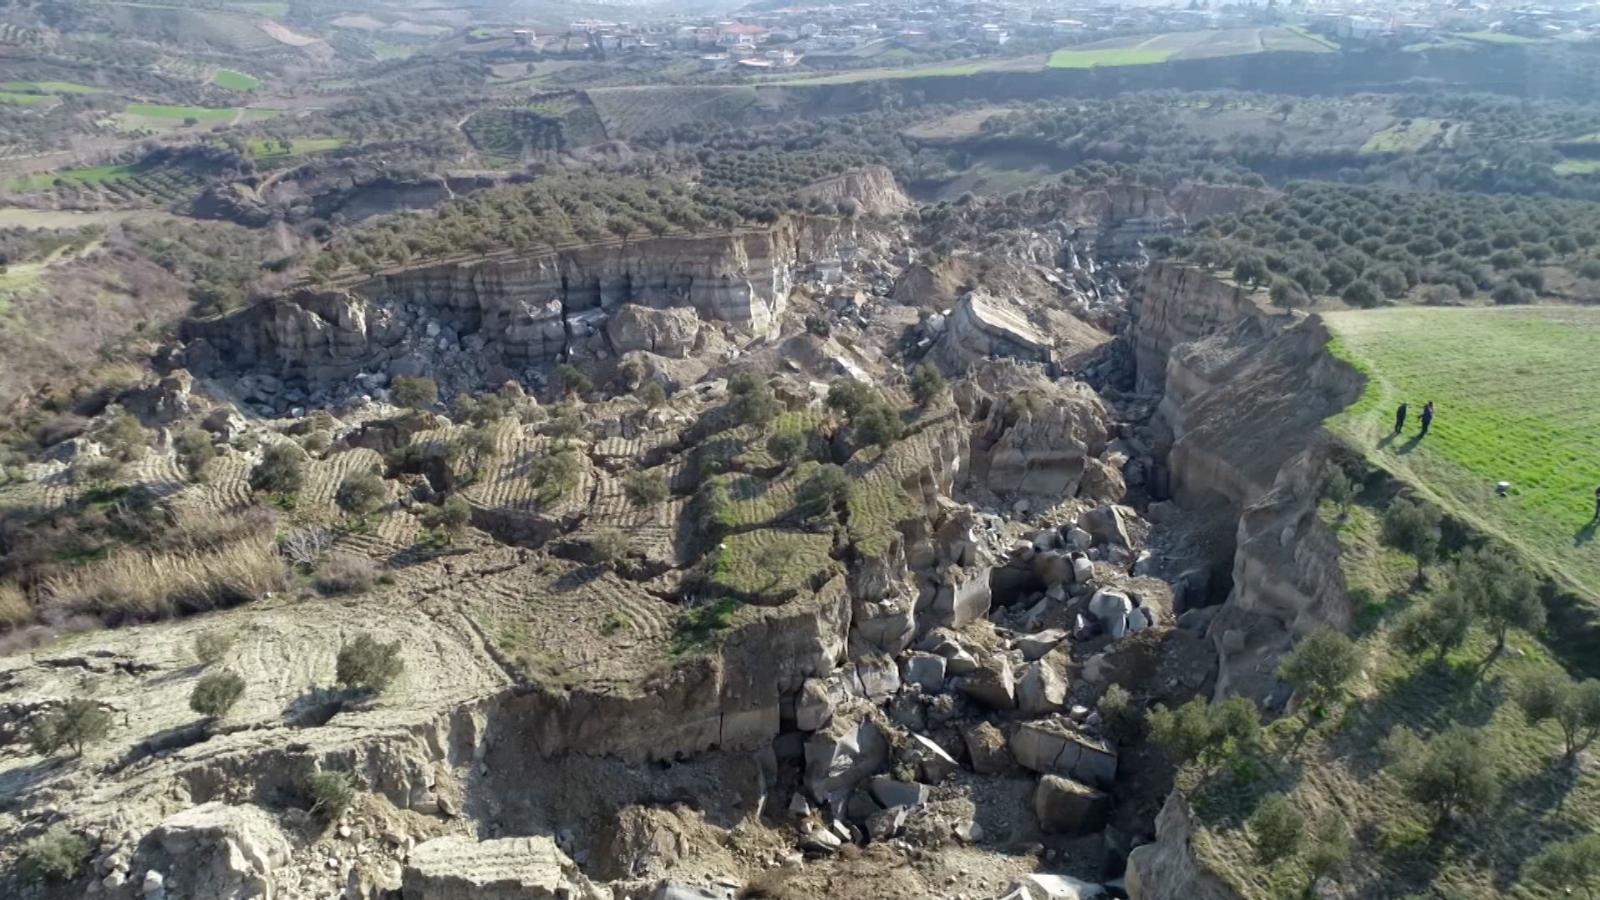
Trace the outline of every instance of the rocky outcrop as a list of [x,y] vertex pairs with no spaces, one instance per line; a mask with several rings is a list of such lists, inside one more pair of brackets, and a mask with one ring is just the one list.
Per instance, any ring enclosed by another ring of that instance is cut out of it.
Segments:
[[1135,293],[1131,336],[1135,358],[1138,389],[1145,392],[1161,391],[1166,388],[1169,357],[1174,347],[1216,332],[1243,318],[1259,315],[1261,311],[1246,291],[1225,283],[1201,268],[1172,262],[1157,262],[1146,270],[1141,287]]
[[796,193],[804,200],[814,199],[830,203],[854,203],[860,213],[875,215],[893,215],[912,207],[912,202],[899,187],[889,169],[880,165],[868,165],[814,182]]
[[952,370],[959,371],[969,368],[972,362],[992,358],[1006,358],[1047,365],[1055,359],[1050,339],[1001,299],[974,292],[966,295],[956,303],[934,350],[935,357]]
[[189,808],[163,821],[143,839],[133,870],[155,871],[167,896],[226,900],[273,895],[272,872],[289,862],[294,847],[272,816],[259,807],[212,802]]
[[449,836],[423,842],[411,852],[402,880],[402,894],[410,900],[585,900],[601,896],[549,836],[520,837],[478,841],[462,836]]
[[1012,397],[995,400],[984,423],[974,430],[971,478],[995,493],[1071,497],[1077,495],[1089,461],[1103,453],[1109,436],[1110,415],[1102,402],[1087,385],[1077,384],[1044,392],[1034,403],[1023,403]]
[[1079,193],[1068,210],[1067,218],[1090,223],[1079,234],[1093,243],[1096,254],[1105,258],[1129,257],[1137,253],[1141,242],[1154,235],[1175,233],[1196,219],[1228,212],[1236,213],[1266,203],[1275,193],[1266,189],[1193,183],[1179,185],[1170,191],[1133,183],[1117,183]]
[[[302,289],[220,318],[185,323],[182,363],[203,376],[248,369],[325,386],[367,370],[383,370],[418,354],[458,352],[469,366],[515,371],[565,356],[607,353],[606,320],[627,303],[653,310],[692,310],[705,320],[727,323],[750,333],[764,333],[784,310],[798,253],[835,240],[836,223],[797,223],[784,220],[769,228],[694,237],[670,237],[596,244],[528,254],[510,253],[462,262],[440,263],[385,273],[346,289]],[[687,323],[673,323],[660,354],[680,356]],[[619,333],[630,347],[648,336],[628,327]]]
[[686,358],[694,348],[701,324],[698,314],[691,308],[656,310],[634,304],[625,304],[607,321],[607,333],[614,351],[620,354],[636,351],[644,351],[671,358]]
[[1196,858],[1191,844],[1194,834],[1193,815],[1182,795],[1175,792],[1168,798],[1157,819],[1158,841],[1134,848],[1129,856],[1124,885],[1131,900],[1240,900],[1241,895],[1203,867]]

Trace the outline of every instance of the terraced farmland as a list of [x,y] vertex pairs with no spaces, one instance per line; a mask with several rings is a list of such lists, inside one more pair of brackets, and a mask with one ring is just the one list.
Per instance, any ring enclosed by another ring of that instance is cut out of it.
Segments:
[[[1336,336],[1334,350],[1369,375],[1365,396],[1329,424],[1380,465],[1427,489],[1448,509],[1497,534],[1573,584],[1600,594],[1600,542],[1596,542],[1595,491],[1600,485],[1600,405],[1593,402],[1592,389],[1600,375],[1600,309],[1550,308],[1411,309],[1333,313],[1326,317]],[[1437,404],[1438,416],[1428,437],[1417,439],[1416,416],[1430,399]],[[1394,409],[1402,399],[1410,404],[1412,423],[1404,436],[1391,436]],[[1497,496],[1495,483],[1511,482],[1509,496]]]

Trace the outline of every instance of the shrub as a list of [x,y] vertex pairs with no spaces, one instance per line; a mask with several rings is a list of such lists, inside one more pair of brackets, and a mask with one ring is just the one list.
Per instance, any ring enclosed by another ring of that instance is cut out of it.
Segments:
[[729,406],[734,422],[741,425],[764,425],[772,421],[782,410],[769,385],[743,372],[730,379],[729,386],[731,397]]
[[560,441],[566,441],[578,436],[583,430],[583,423],[572,404],[561,404],[554,408],[550,417],[542,427],[543,433]]
[[199,428],[189,428],[178,431],[173,437],[173,444],[177,460],[192,481],[200,478],[207,464],[216,457],[216,450],[209,433]]
[[1343,693],[1347,684],[1359,673],[1362,662],[1360,653],[1355,644],[1345,635],[1327,628],[1322,628],[1303,639],[1292,651],[1281,659],[1278,671],[1279,677],[1292,686],[1296,692],[1315,708],[1337,700]]
[[422,513],[421,522],[425,528],[439,530],[451,535],[459,535],[471,521],[471,506],[461,495],[451,495],[438,506],[429,508]]
[[635,397],[648,409],[655,409],[666,403],[668,398],[664,387],[658,382],[652,379],[642,383],[635,393]]
[[13,628],[34,620],[33,610],[21,588],[8,582],[0,582],[0,629]]
[[124,464],[110,457],[93,457],[74,463],[71,472],[72,480],[76,483],[83,483],[102,490],[121,479]]
[[1259,741],[1260,727],[1259,709],[1245,697],[1233,697],[1219,704],[1209,706],[1202,698],[1196,697],[1174,710],[1159,706],[1149,714],[1148,721],[1151,737],[1177,765],[1193,762],[1216,763],[1255,749]]
[[903,425],[897,413],[885,402],[879,399],[858,412],[851,420],[852,436],[854,447],[859,449],[871,446],[887,447],[903,435]]
[[1348,859],[1353,841],[1353,835],[1347,822],[1338,814],[1329,814],[1318,822],[1303,855],[1303,864],[1308,871],[1313,884],[1324,875],[1340,866]]
[[97,702],[86,698],[73,698],[58,707],[35,717],[28,734],[29,743],[37,754],[48,756],[65,747],[72,749],[75,756],[81,756],[85,746],[102,740],[110,730],[111,717]]
[[202,665],[213,665],[221,661],[235,643],[235,636],[233,632],[218,629],[204,632],[196,637],[193,651],[196,658]]
[[1337,507],[1341,518],[1347,514],[1356,494],[1355,484],[1343,468],[1338,466],[1331,466],[1323,486],[1322,496]]
[[289,497],[297,495],[304,483],[304,454],[299,448],[287,443],[275,443],[264,450],[262,460],[251,469],[249,483],[252,490]]
[[600,528],[588,540],[596,562],[613,569],[625,558],[628,550],[628,540],[620,530],[615,528]]
[[816,467],[800,486],[797,492],[797,511],[804,520],[815,522],[830,518],[848,503],[851,492],[850,479],[842,468],[833,464],[824,464]]
[[208,673],[197,682],[190,696],[190,706],[193,711],[211,719],[223,717],[243,694],[245,686],[243,678],[237,674],[229,672]]
[[389,643],[379,642],[368,633],[363,632],[341,648],[336,661],[336,680],[340,686],[365,693],[375,694],[382,693],[403,670],[405,664],[399,657],[400,643],[396,641]]
[[141,457],[148,451],[149,435],[136,417],[124,411],[117,411],[111,415],[95,434],[96,439],[106,448],[108,455],[120,462],[130,462]]
[[1554,722],[1562,732],[1564,747],[1563,760],[1570,763],[1600,736],[1600,681],[1589,679],[1579,682],[1560,672],[1547,671],[1526,678],[1517,684],[1514,699],[1530,723]]
[[842,412],[848,417],[853,417],[876,398],[875,392],[865,384],[850,377],[841,377],[832,381],[825,401],[828,407]]
[[593,387],[592,381],[581,371],[571,364],[560,364],[555,371],[556,378],[562,389],[566,394],[579,396],[589,393]]
[[1265,797],[1250,816],[1248,822],[1251,839],[1258,861],[1264,865],[1270,865],[1278,861],[1292,856],[1298,852],[1305,836],[1305,823],[1303,815],[1297,810],[1292,802],[1281,793],[1272,793]]
[[376,474],[370,471],[350,473],[342,479],[335,493],[335,503],[343,512],[363,519],[380,508],[388,495],[383,480]]
[[919,407],[926,408],[943,394],[947,388],[947,382],[939,371],[931,365],[924,364],[916,368],[911,380],[910,389],[913,397]]
[[1412,799],[1431,808],[1437,825],[1442,825],[1458,814],[1471,816],[1483,812],[1496,803],[1500,792],[1500,774],[1496,771],[1484,732],[1457,726],[1424,741],[1405,727],[1398,727],[1387,737],[1385,749],[1390,761],[1389,770]]
[[734,519],[732,501],[725,484],[720,479],[711,479],[702,483],[691,504],[691,511],[696,528],[706,542],[714,542],[730,531],[736,523]]
[[773,459],[786,467],[791,467],[805,460],[808,442],[806,434],[796,429],[784,429],[771,434],[766,443],[766,449]]
[[627,474],[623,480],[623,489],[625,495],[632,505],[639,507],[652,506],[665,500],[669,494],[669,487],[665,477],[661,472],[645,470],[637,470]]
[[1103,728],[1108,738],[1118,745],[1132,745],[1143,739],[1146,729],[1146,720],[1130,692],[1119,685],[1113,683],[1105,690],[1097,704]]
[[1496,638],[1495,655],[1503,651],[1510,629],[1517,626],[1535,634],[1545,626],[1546,612],[1537,581],[1531,574],[1515,565],[1512,553],[1508,549],[1491,547],[1467,552],[1459,559],[1454,578],[1454,585]]
[[1297,282],[1287,279],[1280,278],[1273,281],[1269,292],[1269,298],[1271,303],[1287,312],[1306,304],[1307,298],[1304,292]]
[[582,466],[578,453],[569,449],[545,454],[534,459],[529,466],[529,479],[536,489],[535,497],[539,504],[547,506],[554,503],[577,487]]
[[426,410],[438,404],[438,386],[434,379],[421,376],[417,377],[399,376],[394,379],[391,386],[393,399],[398,406],[415,410]]
[[1473,619],[1473,610],[1458,590],[1452,588],[1430,599],[1426,604],[1408,611],[1396,626],[1395,639],[1397,646],[1411,654],[1420,654],[1432,650],[1436,655],[1436,660],[1442,662],[1448,653],[1464,643],[1469,634]]
[[1361,308],[1371,308],[1377,306],[1379,299],[1377,292],[1369,282],[1362,280],[1354,280],[1341,292],[1341,298],[1346,304]]
[[305,451],[308,456],[322,456],[326,454],[332,445],[332,434],[328,431],[318,430],[305,435],[299,442],[301,449]]
[[17,863],[18,872],[25,880],[35,883],[72,881],[89,869],[91,849],[84,839],[71,831],[63,824],[56,824],[40,835],[23,844]]
[[376,566],[370,558],[349,553],[337,553],[332,556],[317,569],[313,584],[322,594],[332,595],[356,593],[370,589],[376,580]]
[[1438,509],[1430,504],[1405,498],[1399,498],[1392,502],[1385,514],[1382,526],[1382,537],[1384,542],[1415,557],[1417,565],[1417,579],[1419,583],[1425,581],[1425,568],[1436,556],[1441,538],[1441,515]]
[[1592,899],[1600,889],[1600,834],[1590,833],[1549,845],[1525,864],[1522,874],[1523,880],[1541,886],[1558,895],[1572,895],[1579,892]]
[[307,792],[312,800],[311,811],[330,821],[340,818],[354,802],[356,791],[352,778],[347,773],[325,771],[312,774],[307,782]]

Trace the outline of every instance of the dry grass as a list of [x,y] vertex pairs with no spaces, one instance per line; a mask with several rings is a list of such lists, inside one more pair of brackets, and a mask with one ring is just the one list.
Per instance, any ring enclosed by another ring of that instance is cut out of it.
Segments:
[[368,558],[348,553],[339,553],[332,556],[317,569],[314,581],[317,590],[328,595],[355,593],[370,589],[376,580],[377,572],[374,562]]
[[21,588],[11,583],[0,583],[0,629],[8,630],[31,622],[33,618],[33,610]]
[[270,538],[258,537],[214,548],[166,553],[125,552],[78,568],[49,579],[44,592],[53,604],[74,613],[93,614],[112,621],[157,619],[179,613],[200,611],[256,599],[267,592],[283,590],[287,585],[287,571]]

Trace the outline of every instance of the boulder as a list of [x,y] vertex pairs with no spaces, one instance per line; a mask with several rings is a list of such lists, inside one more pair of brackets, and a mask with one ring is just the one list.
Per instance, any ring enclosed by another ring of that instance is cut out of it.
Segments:
[[897,807],[918,808],[925,804],[928,798],[928,787],[921,783],[900,781],[885,774],[871,778],[869,789],[873,798],[885,809],[892,809]]
[[1004,656],[988,656],[979,662],[978,668],[968,674],[957,677],[954,681],[955,688],[973,699],[994,709],[1007,710],[1015,708],[1015,687],[1009,661]]
[[140,852],[151,856],[147,863],[161,863],[156,876],[181,882],[193,895],[233,900],[271,891],[272,873],[289,862],[294,848],[271,814],[256,806],[237,806],[213,801],[179,812],[156,826],[143,840]]
[[1065,708],[1068,692],[1068,685],[1065,677],[1053,663],[1050,657],[1032,662],[1025,670],[1018,684],[1016,695],[1018,707],[1025,714],[1038,715],[1060,711]]
[[1052,550],[1037,553],[1031,561],[1033,572],[1037,579],[1047,587],[1070,582],[1073,577],[1073,567],[1072,560],[1066,552]]
[[963,730],[962,735],[974,772],[986,775],[1000,774],[1010,769],[1014,763],[1004,735],[998,727],[989,722],[982,722]]
[[633,304],[624,304],[610,317],[605,329],[614,350],[619,354],[640,350],[671,358],[687,358],[694,348],[700,330],[701,320],[692,307],[676,307],[668,309],[653,309]]
[[1023,653],[1024,659],[1031,662],[1039,659],[1066,639],[1067,635],[1065,631],[1058,629],[1051,629],[1034,634],[1025,635],[1017,639],[1016,646]]
[[1107,742],[1081,734],[1070,721],[1061,717],[1021,723],[1011,735],[1008,745],[1012,755],[1020,765],[1038,773],[1063,775],[1100,788],[1109,788],[1116,777],[1117,755]]
[[959,769],[959,764],[942,746],[928,738],[914,732],[910,735],[911,741],[906,753],[906,758],[917,765],[919,778],[924,782],[930,784],[938,784]]
[[428,840],[411,850],[402,877],[402,893],[406,900],[589,900],[600,896],[573,862],[559,849],[553,838],[546,836],[519,837],[477,841],[460,834]]
[[1101,589],[1094,594],[1088,605],[1088,612],[1094,616],[1106,633],[1114,639],[1122,638],[1128,631],[1128,618],[1134,607],[1128,595],[1119,591]]
[[734,900],[736,893],[730,887],[691,885],[674,882],[662,881],[651,896],[651,900]]
[[990,566],[967,568],[952,565],[946,568],[933,600],[931,624],[959,629],[987,615],[991,607],[992,597],[990,582]]
[[900,834],[904,829],[906,820],[910,811],[907,807],[898,806],[875,812],[866,818],[866,830],[870,839],[875,842],[887,841]]
[[833,717],[834,699],[831,692],[822,680],[813,678],[805,681],[796,700],[796,727],[804,731],[815,731],[823,727]]
[[1127,495],[1127,486],[1123,474],[1110,464],[1099,459],[1086,460],[1079,490],[1079,496],[1100,503],[1121,503]]
[[1095,577],[1093,564],[1084,553],[1079,552],[1072,555],[1073,579],[1074,584],[1085,584]]
[[806,784],[815,799],[831,806],[843,803],[852,787],[883,768],[888,756],[889,746],[881,730],[870,720],[847,722],[836,716],[826,728],[813,735],[805,744]]
[[1086,551],[1093,545],[1094,538],[1092,534],[1082,528],[1074,526],[1067,532],[1067,540],[1073,550]]
[[1129,548],[1132,544],[1128,529],[1128,523],[1136,517],[1134,511],[1123,506],[1109,505],[1085,511],[1079,518],[1079,526],[1093,536],[1096,541],[1122,547]]
[[1107,438],[1107,412],[1096,396],[1086,388],[1045,397],[1044,403],[1030,406],[997,402],[985,428],[996,437],[988,455],[986,486],[997,495],[1014,494],[1075,497],[1087,462],[1101,451]]
[[942,657],[931,653],[911,652],[901,659],[901,679],[903,683],[917,685],[930,694],[943,690],[946,670],[946,660]]
[[202,422],[202,427],[214,435],[223,443],[231,443],[246,431],[248,426],[246,420],[232,407],[219,407],[210,412]]
[[1042,873],[1033,873],[1024,876],[1012,884],[1007,893],[1002,896],[1000,900],[1097,900],[1107,895],[1103,886],[1088,883],[1066,876]]
[[1105,793],[1066,777],[1047,774],[1041,777],[1033,796],[1034,811],[1042,831],[1054,834],[1080,835],[1098,831],[1105,827],[1110,801]]

